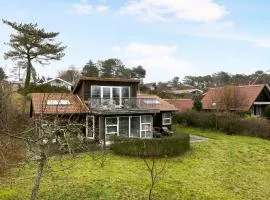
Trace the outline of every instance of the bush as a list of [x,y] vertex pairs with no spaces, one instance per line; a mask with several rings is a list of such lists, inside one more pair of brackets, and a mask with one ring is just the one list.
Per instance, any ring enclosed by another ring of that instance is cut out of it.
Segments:
[[270,105],[267,105],[264,111],[264,115],[266,118],[270,118]]
[[186,126],[196,127],[204,129],[212,129],[219,130],[231,135],[233,134],[242,135],[255,136],[267,139],[270,139],[270,125],[268,120],[261,118],[244,118],[237,114],[233,113],[209,112],[204,112],[189,111],[185,112],[179,113],[174,114],[174,118],[176,123],[181,124],[188,125]]
[[21,88],[18,92],[22,94],[26,95],[30,93],[59,93],[57,92],[61,93],[70,92],[67,88],[64,87],[52,86],[48,84],[36,85],[37,84],[32,84],[27,88]]
[[193,100],[193,109],[199,112],[202,110],[202,104],[201,99],[197,96],[195,96]]
[[173,156],[177,156],[182,154],[188,150],[189,148],[189,135],[181,134],[173,136],[162,138],[142,139],[136,138],[132,138],[114,137],[113,139],[113,143],[111,147],[114,153],[121,155],[133,156],[144,157],[156,157]]

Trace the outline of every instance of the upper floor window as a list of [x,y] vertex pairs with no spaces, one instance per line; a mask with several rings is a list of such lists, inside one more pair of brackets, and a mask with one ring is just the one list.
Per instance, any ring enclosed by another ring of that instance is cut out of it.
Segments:
[[99,86],[92,86],[91,89],[91,97],[94,98],[100,98],[101,96],[101,87]]
[[122,99],[126,98],[130,98],[130,87],[109,86],[108,86],[91,86],[91,98],[95,98],[108,99],[114,100],[119,103],[116,104],[119,104],[121,100]]

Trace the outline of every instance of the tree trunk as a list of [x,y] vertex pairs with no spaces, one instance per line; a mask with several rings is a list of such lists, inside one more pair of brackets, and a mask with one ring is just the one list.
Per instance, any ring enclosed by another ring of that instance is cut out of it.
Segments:
[[28,88],[30,84],[31,76],[31,70],[32,66],[30,57],[28,56],[27,60],[26,75],[25,84],[25,88]]
[[41,155],[41,160],[40,158],[38,167],[35,181],[34,185],[32,189],[32,193],[30,199],[31,200],[36,200],[39,190],[40,186],[41,179],[43,174],[44,167],[46,163],[46,156],[44,152]]

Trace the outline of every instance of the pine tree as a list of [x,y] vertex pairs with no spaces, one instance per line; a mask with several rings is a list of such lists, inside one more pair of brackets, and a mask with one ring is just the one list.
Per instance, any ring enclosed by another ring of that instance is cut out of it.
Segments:
[[98,77],[99,75],[99,69],[97,65],[98,64],[96,64],[91,60],[89,60],[83,68],[82,74],[83,76],[92,77]]
[[4,55],[5,59],[9,59],[21,61],[26,63],[26,72],[25,85],[26,89],[29,86],[31,77],[35,78],[36,74],[35,67],[34,69],[33,62],[35,62],[44,65],[50,64],[50,61],[55,60],[59,60],[65,55],[64,52],[65,46],[62,46],[61,42],[57,43],[54,41],[56,36],[60,34],[57,32],[46,32],[44,28],[40,29],[36,23],[35,24],[31,23],[27,24],[12,22],[6,20],[2,20],[4,24],[6,24],[15,30],[17,34],[11,34],[9,43],[5,43],[12,48]]
[[2,67],[0,67],[0,81],[1,81],[7,78],[7,77]]

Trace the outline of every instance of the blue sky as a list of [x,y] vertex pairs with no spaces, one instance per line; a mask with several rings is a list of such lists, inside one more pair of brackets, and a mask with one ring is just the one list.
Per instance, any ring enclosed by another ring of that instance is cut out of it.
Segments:
[[[0,0],[0,17],[8,20],[20,22],[37,22],[39,26],[49,31],[59,31],[58,40],[63,42],[67,47],[65,56],[61,61],[53,62],[48,66],[41,67],[35,64],[40,76],[56,76],[58,71],[66,69],[71,65],[75,65],[79,70],[89,59],[96,60],[114,57],[120,58],[126,65],[131,67],[141,65],[145,67],[147,71],[146,81],[161,81],[168,80],[175,76],[182,78],[186,75],[200,75],[211,74],[218,71],[226,71],[232,74],[239,73],[249,74],[257,70],[270,70],[270,14],[269,10],[270,2],[265,0],[239,0],[235,1],[215,0],[86,0],[48,0],[44,1],[26,0]],[[1,22],[0,27],[0,63],[8,74],[13,63],[3,59],[3,53],[9,49],[3,42],[8,42],[12,30]]]

